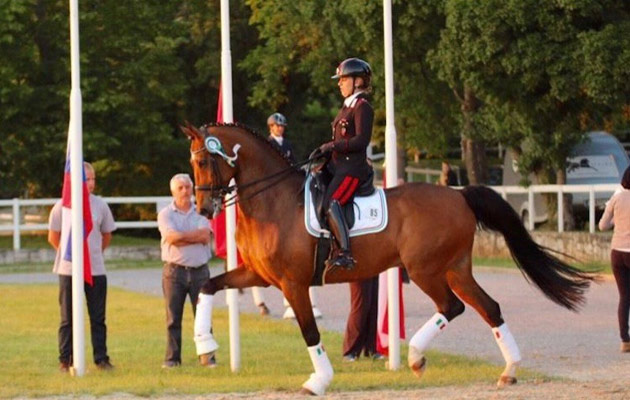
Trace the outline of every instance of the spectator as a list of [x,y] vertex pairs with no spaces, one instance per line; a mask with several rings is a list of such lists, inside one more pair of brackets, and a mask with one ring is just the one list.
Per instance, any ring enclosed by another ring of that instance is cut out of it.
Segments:
[[376,338],[378,306],[378,276],[364,280],[350,283],[351,306],[346,328],[344,335],[343,352],[343,362],[353,362],[357,360],[362,353],[367,357],[371,357],[376,360],[385,358],[376,351]]
[[[116,228],[110,208],[102,198],[93,194],[95,186],[95,172],[91,164],[85,162],[83,166],[88,190],[93,226],[88,238],[88,246],[90,257],[93,285],[84,284],[84,288],[90,322],[92,349],[93,347],[93,358],[97,368],[101,370],[111,370],[113,366],[108,355],[106,341],[107,337],[106,316],[107,282],[103,251],[109,246],[113,232]],[[53,270],[59,276],[59,300],[61,320],[58,333],[59,357],[59,369],[63,372],[68,372],[72,362],[72,262],[63,259],[66,244],[61,244],[62,218],[62,203],[60,199],[53,207],[49,217],[49,224],[48,241],[57,252]]]
[[[166,309],[167,341],[166,355],[162,368],[173,368],[181,365],[181,326],[186,295],[190,298],[193,314],[195,314],[197,300],[201,287],[210,277],[207,263],[211,257],[210,243],[211,235],[208,220],[197,213],[192,205],[192,179],[186,174],[181,173],[173,176],[170,182],[170,188],[173,198],[173,202],[158,213],[158,226],[161,236],[161,257],[164,264],[162,276],[162,286]],[[212,367],[217,364],[214,356],[210,359],[199,358],[202,365]]]
[[438,181],[438,185],[445,186],[457,186],[458,182],[457,177],[455,173],[452,169],[450,165],[447,161],[442,161],[441,168],[441,173]]
[[622,190],[615,193],[607,203],[602,217],[599,222],[600,231],[614,228],[611,245],[611,263],[619,294],[619,300],[617,313],[621,343],[621,352],[630,352],[630,339],[628,322],[630,307],[630,167],[628,167],[624,173],[621,182]]

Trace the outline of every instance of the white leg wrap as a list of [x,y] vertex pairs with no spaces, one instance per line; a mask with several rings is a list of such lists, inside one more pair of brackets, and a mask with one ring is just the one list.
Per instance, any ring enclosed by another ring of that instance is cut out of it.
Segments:
[[255,287],[255,286],[251,288],[252,290],[253,299],[256,306],[258,306],[265,302],[265,299],[263,291],[261,287]]
[[307,347],[315,372],[309,376],[311,377],[301,386],[306,389],[319,396],[324,395],[327,388],[331,382],[333,377],[333,369],[328,357],[320,341],[318,345]]
[[520,351],[506,323],[504,323],[500,326],[492,329],[493,334],[506,363],[506,367],[503,373],[503,375],[511,377],[515,376],[517,366],[521,359]]
[[409,343],[409,347],[408,362],[410,366],[420,360],[423,356],[431,341],[448,325],[448,321],[446,317],[440,313],[436,313],[414,334]]
[[209,295],[200,293],[198,297],[194,325],[194,339],[196,346],[197,355],[207,354],[216,351],[219,347],[211,332],[212,324],[212,319],[213,295]]

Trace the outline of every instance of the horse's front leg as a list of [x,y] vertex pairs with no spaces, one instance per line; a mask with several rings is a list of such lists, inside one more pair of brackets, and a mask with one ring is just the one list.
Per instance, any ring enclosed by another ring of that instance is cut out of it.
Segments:
[[244,288],[254,286],[262,286],[266,287],[270,285],[253,271],[243,268],[238,268],[210,279],[202,286],[201,291],[198,297],[194,325],[194,338],[197,354],[200,358],[202,364],[205,365],[207,360],[209,360],[213,354],[219,347],[212,334],[212,316],[213,298],[215,293],[220,290],[230,288]]
[[293,309],[304,339],[307,345],[307,349],[314,367],[315,372],[310,377],[302,386],[301,394],[318,395],[323,395],[331,382],[333,377],[333,369],[328,357],[320,340],[320,335],[315,320],[309,296],[309,286],[290,285],[283,285],[283,292],[285,297]]

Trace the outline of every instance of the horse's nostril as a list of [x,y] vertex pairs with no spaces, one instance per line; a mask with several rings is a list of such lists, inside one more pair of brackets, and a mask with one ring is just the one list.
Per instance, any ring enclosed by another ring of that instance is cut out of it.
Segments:
[[202,215],[207,217],[210,214],[208,209],[206,208],[201,208],[200,213]]

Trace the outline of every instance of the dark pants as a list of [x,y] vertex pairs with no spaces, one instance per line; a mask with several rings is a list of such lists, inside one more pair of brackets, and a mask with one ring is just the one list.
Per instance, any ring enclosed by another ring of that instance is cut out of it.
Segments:
[[181,362],[181,329],[184,305],[186,300],[186,296],[189,296],[191,301],[193,314],[195,314],[198,295],[202,286],[210,276],[207,264],[197,268],[187,268],[168,263],[164,265],[162,279],[162,285],[166,309],[167,343],[165,361],[170,361]]
[[[84,288],[90,322],[91,335],[91,339],[93,350],[93,358],[95,363],[109,360],[106,343],[107,330],[105,322],[106,310],[107,284],[107,279],[105,275],[93,276],[93,286],[84,283]],[[72,363],[72,276],[59,275],[59,300],[61,321],[58,333],[59,349],[59,362]]]
[[613,273],[617,284],[619,295],[619,302],[617,311],[620,337],[623,342],[630,342],[629,327],[628,322],[630,307],[630,253],[613,250],[611,252],[611,261]]
[[356,282],[350,282],[351,302],[351,307],[344,338],[343,351],[343,355],[353,355],[358,356],[363,352],[365,356],[370,356],[376,353],[376,336],[378,305],[378,275],[376,277]]

